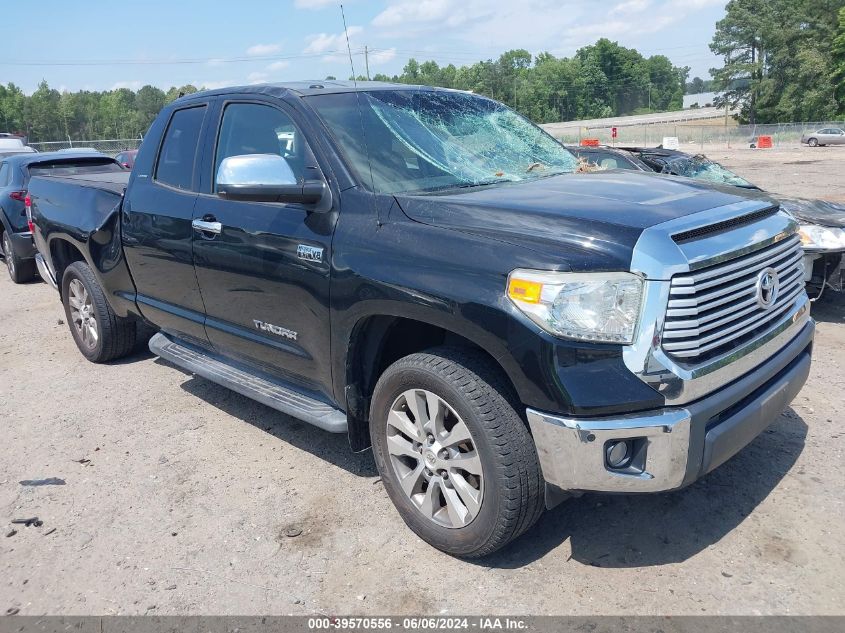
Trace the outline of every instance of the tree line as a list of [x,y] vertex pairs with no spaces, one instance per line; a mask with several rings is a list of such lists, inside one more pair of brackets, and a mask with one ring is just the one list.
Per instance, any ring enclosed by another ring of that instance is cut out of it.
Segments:
[[[524,49],[510,50],[495,58],[459,66],[409,59],[399,75],[376,74],[372,79],[410,84],[422,84],[472,91],[501,101],[538,123],[607,117],[681,109],[684,94],[714,91],[723,93],[717,103],[738,107],[742,121],[762,123],[829,120],[845,116],[845,0],[730,0],[709,47],[724,60],[722,67],[711,70],[712,79],[689,78],[689,68],[675,66],[666,55],[647,56],[604,38],[579,50],[571,57],[557,57],[547,52],[534,56]],[[25,133],[31,142],[109,138],[135,138],[143,135],[162,107],[182,94],[194,93],[200,88],[190,85],[163,90],[148,84],[136,91],[126,88],[103,91],[60,92],[43,81],[30,96],[12,83],[0,87],[0,131]]]
[[710,49],[724,60],[723,66],[712,70],[714,89],[725,92],[721,100],[739,108],[741,120],[753,123],[823,121],[845,116],[845,0],[730,0],[727,4],[725,17],[717,23]]
[[[371,79],[412,84],[421,84],[473,91],[502,101],[538,123],[680,109],[689,69],[676,67],[667,57],[659,55],[646,58],[638,52],[602,38],[596,44],[582,48],[572,58],[558,57],[545,52],[534,57],[526,50],[509,50],[497,58],[462,66],[440,66],[434,61],[409,60],[399,76],[376,75]],[[136,138],[143,135],[161,108],[182,93],[188,94],[199,90],[193,85],[173,87],[167,91],[148,85],[136,91],[126,88],[104,91],[60,92],[43,81],[30,96],[12,83],[0,87],[0,131],[25,133],[31,142],[109,138]]]
[[434,61],[419,62],[413,58],[408,61],[401,74],[392,76],[377,74],[371,79],[410,84],[420,84],[472,91],[501,101],[538,123],[596,118],[681,109],[689,68],[675,66],[668,57],[661,55],[645,57],[637,51],[603,38],[592,45],[581,48],[571,58],[557,57],[549,53],[542,53],[534,57],[526,50],[520,49],[505,52],[496,60],[481,61],[467,66],[440,66]]
[[28,136],[30,142],[74,140],[88,140],[108,138],[137,138],[144,134],[160,110],[180,95],[196,92],[197,88],[191,85],[170,88],[167,92],[149,85],[143,87],[136,91],[126,88],[100,92],[94,91],[60,92],[42,81],[32,95],[25,95],[21,89],[12,83],[5,86],[0,85],[0,125],[2,131],[19,133]]

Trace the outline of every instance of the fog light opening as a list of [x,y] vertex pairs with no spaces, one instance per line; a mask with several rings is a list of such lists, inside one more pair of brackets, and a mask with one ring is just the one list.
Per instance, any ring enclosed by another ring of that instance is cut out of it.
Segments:
[[624,469],[630,464],[634,453],[630,440],[620,440],[618,441],[612,441],[608,442],[605,448],[606,460],[608,467],[615,470]]

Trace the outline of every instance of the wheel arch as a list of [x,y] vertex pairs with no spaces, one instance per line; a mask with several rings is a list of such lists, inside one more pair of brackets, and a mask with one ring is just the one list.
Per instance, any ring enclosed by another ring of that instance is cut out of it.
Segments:
[[7,217],[5,209],[0,205],[0,237],[7,232],[11,233],[15,232],[11,229],[11,226]]
[[400,358],[435,347],[445,345],[470,349],[488,358],[501,373],[514,399],[518,399],[518,389],[512,376],[498,357],[487,349],[487,345],[464,332],[458,332],[443,325],[408,317],[380,314],[360,318],[353,328],[349,337],[345,371],[345,397],[348,418],[350,443],[354,451],[364,450],[370,446],[369,425],[370,404],[375,385],[385,369]]
[[50,241],[49,246],[49,255],[55,277],[59,289],[60,299],[62,294],[62,279],[65,271],[70,264],[80,261],[88,263],[80,248],[69,240],[58,237]]

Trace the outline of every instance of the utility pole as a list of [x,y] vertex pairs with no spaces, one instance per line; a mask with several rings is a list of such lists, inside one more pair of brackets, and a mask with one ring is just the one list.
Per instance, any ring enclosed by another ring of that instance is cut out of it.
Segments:
[[368,59],[368,47],[369,46],[365,45],[365,51],[364,49],[365,59],[365,63],[367,80],[369,81],[370,79],[370,75]]

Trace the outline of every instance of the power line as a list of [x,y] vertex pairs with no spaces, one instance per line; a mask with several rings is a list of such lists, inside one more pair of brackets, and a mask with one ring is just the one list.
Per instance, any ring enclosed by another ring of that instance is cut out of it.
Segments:
[[[107,66],[154,65],[207,64],[211,65],[233,63],[280,61],[323,57],[346,52],[341,50],[334,49],[319,52],[282,56],[247,56],[227,58],[199,58],[131,60],[127,59],[55,61],[47,60],[4,60],[0,57],[0,66]],[[352,54],[357,55],[363,55],[363,49],[358,49]]]
[[[0,66],[62,66],[66,67],[77,66],[125,66],[218,64],[264,62],[317,58],[347,52],[339,49],[334,49],[311,53],[303,53],[294,55],[242,56],[223,58],[208,57],[198,58],[156,59],[108,59],[60,60],[7,60],[0,58]],[[435,51],[423,49],[399,48],[373,48],[363,47],[355,50],[354,55],[366,55],[367,51],[372,52],[397,52],[409,54],[427,55],[432,57],[470,60],[478,62],[487,61],[479,58],[479,51],[439,50]],[[663,50],[674,50],[694,47],[692,46],[682,46],[663,49],[651,49],[652,52]],[[695,61],[710,59],[709,56],[689,59]],[[676,57],[685,58],[698,53],[687,53]]]

